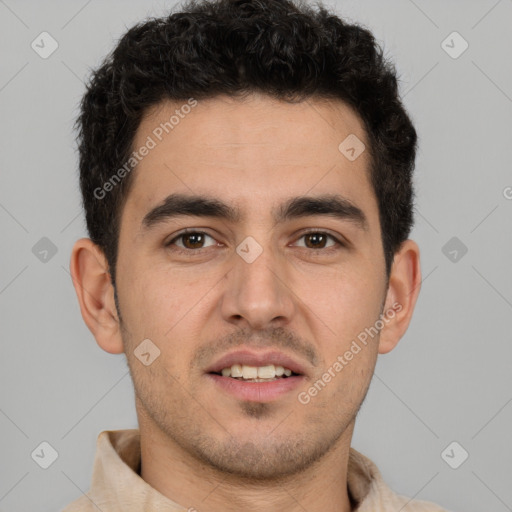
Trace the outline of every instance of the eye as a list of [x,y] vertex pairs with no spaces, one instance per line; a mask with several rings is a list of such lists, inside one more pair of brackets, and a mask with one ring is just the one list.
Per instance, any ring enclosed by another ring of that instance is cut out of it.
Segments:
[[[196,252],[201,249],[205,249],[209,247],[214,246],[219,243],[213,237],[202,231],[198,231],[189,230],[180,233],[164,245],[178,252]],[[324,249],[328,251],[335,250],[340,247],[344,247],[345,244],[329,233],[321,231],[309,231],[301,235],[298,240],[305,239],[305,244],[298,247],[315,250]],[[206,239],[210,239],[213,243],[205,245]],[[327,245],[330,240],[331,244]]]
[[[199,231],[187,231],[181,233],[165,244],[167,248],[168,247],[175,245],[179,250],[184,251],[189,251],[206,248],[204,245],[206,237],[210,239],[215,243],[209,245],[211,246],[216,244],[215,239],[206,233]],[[176,243],[179,241],[181,243]]]
[[[331,234],[325,232],[319,231],[311,231],[303,233],[298,240],[305,239],[305,245],[301,247],[314,250],[321,249],[329,249],[336,246],[344,246],[344,244]],[[329,238],[333,242],[330,246],[326,246]]]

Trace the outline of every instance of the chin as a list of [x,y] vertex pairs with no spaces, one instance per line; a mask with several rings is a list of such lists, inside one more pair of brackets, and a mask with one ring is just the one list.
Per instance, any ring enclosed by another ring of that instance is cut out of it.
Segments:
[[294,439],[290,437],[280,441],[260,435],[258,440],[242,441],[230,439],[224,443],[216,443],[209,439],[195,447],[195,455],[205,464],[223,473],[230,474],[239,479],[264,482],[270,480],[275,481],[296,475],[309,468],[316,461],[322,458],[332,447],[332,443],[325,440],[317,440],[316,445],[303,438]]

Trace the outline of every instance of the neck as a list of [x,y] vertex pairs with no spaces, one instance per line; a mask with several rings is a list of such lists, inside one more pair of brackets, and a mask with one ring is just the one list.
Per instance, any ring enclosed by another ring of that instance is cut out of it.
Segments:
[[355,508],[347,489],[347,472],[350,444],[355,421],[350,424],[331,450],[323,458],[301,473],[269,481],[249,481],[236,475],[221,472],[199,460],[183,449],[151,423],[139,419],[141,448],[141,477],[152,487],[164,496],[191,511],[229,512],[242,510],[252,512],[264,510],[270,512],[280,512],[284,510],[291,512],[351,512]]

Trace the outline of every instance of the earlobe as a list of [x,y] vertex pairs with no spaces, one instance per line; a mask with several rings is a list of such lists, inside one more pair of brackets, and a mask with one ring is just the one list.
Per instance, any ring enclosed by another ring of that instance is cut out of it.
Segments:
[[120,327],[114,297],[114,289],[112,285],[108,268],[108,263],[102,250],[88,238],[82,238],[75,243],[72,252],[70,264],[70,271],[84,321],[94,336],[99,346],[104,350],[110,353],[123,353],[123,346]]
[[383,327],[380,333],[379,347],[378,354],[384,354],[389,352],[394,348],[405,333],[410,323],[421,285],[420,252],[417,244],[411,239],[404,241],[395,255],[389,281],[388,289],[383,314]]

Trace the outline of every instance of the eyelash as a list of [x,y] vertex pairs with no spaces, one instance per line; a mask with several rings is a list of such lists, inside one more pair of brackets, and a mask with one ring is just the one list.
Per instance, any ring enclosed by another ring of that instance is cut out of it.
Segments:
[[[328,232],[313,229],[308,231],[301,233],[297,240],[298,240],[310,234],[319,234],[324,235],[334,241],[336,245],[330,247],[317,249],[304,247],[301,249],[308,249],[313,253],[331,253],[332,251],[336,251],[347,246],[347,245],[333,235]],[[170,248],[175,242],[183,237],[183,236],[191,234],[198,234],[205,235],[213,239],[215,238],[206,232],[198,230],[190,229],[181,232],[171,240],[165,244],[165,248]],[[194,249],[183,248],[175,246],[172,250],[175,252],[190,255],[193,253],[199,253],[204,249],[208,249],[213,246]]]

